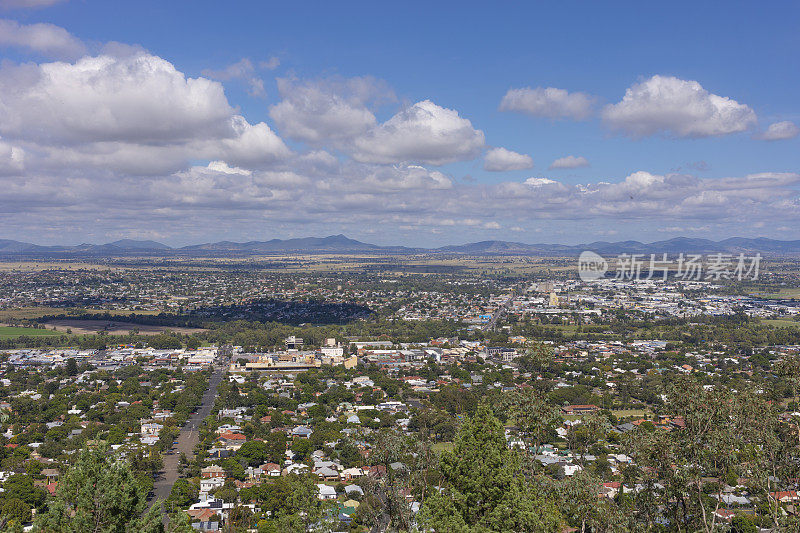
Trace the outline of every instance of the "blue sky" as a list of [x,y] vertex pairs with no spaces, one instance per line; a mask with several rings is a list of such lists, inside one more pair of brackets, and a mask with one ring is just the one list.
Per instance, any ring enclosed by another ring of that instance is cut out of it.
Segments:
[[[0,124],[0,180],[9,182],[0,196],[1,237],[40,242],[101,242],[121,237],[154,238],[174,245],[223,239],[244,240],[340,233],[380,244],[436,245],[488,239],[571,243],[632,238],[649,242],[679,235],[724,238],[735,235],[800,239],[798,66],[800,7],[796,2],[744,3],[561,3],[545,6],[518,3],[412,2],[309,2],[298,6],[263,2],[127,2],[0,0],[0,55],[0,108],[10,110]],[[518,154],[497,154],[496,170],[488,171],[487,155],[499,147]],[[549,168],[566,155],[585,164],[568,168]],[[515,89],[519,98],[500,102]]]

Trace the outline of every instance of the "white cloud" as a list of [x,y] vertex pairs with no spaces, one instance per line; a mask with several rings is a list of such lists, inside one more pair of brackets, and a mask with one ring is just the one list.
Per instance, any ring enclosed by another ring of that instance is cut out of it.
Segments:
[[484,159],[484,169],[488,171],[507,171],[533,168],[533,159],[528,155],[519,153],[500,147],[489,149]]
[[569,155],[564,157],[556,159],[550,164],[549,169],[566,169],[588,167],[589,163],[586,157]]
[[5,9],[15,9],[26,8],[33,9],[47,7],[66,1],[64,0],[0,0],[0,8]]
[[252,96],[256,96],[261,97],[266,96],[263,80],[255,75],[255,68],[252,63],[248,58],[244,58],[220,70],[207,69],[202,71],[203,76],[222,81],[227,81],[237,79],[244,81],[248,87],[248,93]]
[[696,81],[684,80],[674,77],[656,75],[643,82],[636,84],[627,89],[624,97],[619,103],[607,105],[603,110],[602,115],[606,124],[613,129],[621,131],[633,137],[644,137],[659,133],[667,134],[678,137],[706,137],[723,135],[745,131],[756,123],[756,115],[751,108],[732,99],[709,93]]
[[555,181],[547,178],[533,177],[529,177],[531,178],[526,179],[524,183],[529,186],[537,188],[542,186],[558,184],[559,183]]
[[0,141],[0,175],[20,175],[24,169],[24,165],[25,153],[23,149],[11,145],[4,142]]
[[763,140],[770,141],[790,139],[797,137],[800,133],[800,128],[792,122],[788,121],[782,121],[771,124],[766,131],[756,136],[756,138]]
[[38,139],[45,137],[62,142],[93,141],[133,141],[152,142],[181,139],[219,137],[232,127],[227,122],[233,113],[220,84],[203,78],[187,78],[170,63],[158,57],[143,53],[124,57],[103,56],[85,57],[74,63],[59,62],[37,65],[7,66],[0,69],[0,133]]
[[195,159],[225,159],[234,164],[262,165],[288,157],[291,153],[281,139],[264,123],[251,125],[230,106],[220,83],[203,78],[187,78],[169,62],[141,51],[120,48],[120,55],[104,55],[82,58],[74,63],[60,62],[20,65],[5,64],[0,69],[0,132],[36,156],[36,164],[53,170],[63,166],[77,168],[84,166],[106,168],[110,171],[151,174],[175,171]]
[[366,132],[376,124],[376,119],[369,107],[370,103],[394,99],[394,95],[384,82],[370,77],[363,77],[344,80],[335,78],[326,80],[299,82],[289,79],[278,79],[278,88],[283,100],[270,108],[270,114],[281,132],[290,137],[317,145],[328,144],[339,146]]
[[399,112],[384,123],[372,129],[356,139],[353,156],[357,161],[373,163],[392,163],[404,161],[410,161],[435,165],[475,158],[484,145],[484,135],[482,131],[474,129],[470,121],[459,116],[457,111],[441,107],[428,100],[424,100]]
[[22,24],[12,20],[0,19],[0,46],[12,47],[26,49],[48,57],[68,59],[74,59],[85,53],[86,48],[82,42],[63,28],[48,23]]
[[569,93],[567,90],[550,87],[546,88],[541,87],[533,88],[528,87],[517,89],[510,89],[503,98],[500,105],[500,110],[518,112],[536,116],[551,118],[570,118],[576,120],[582,120],[587,118],[591,115],[594,98],[587,94],[580,92]]

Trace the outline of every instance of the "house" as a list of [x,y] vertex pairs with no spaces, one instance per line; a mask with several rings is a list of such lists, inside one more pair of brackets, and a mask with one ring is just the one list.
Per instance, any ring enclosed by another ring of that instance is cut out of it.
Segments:
[[204,532],[216,532],[220,530],[219,522],[215,521],[208,521],[204,522],[195,522],[191,524],[193,529]]
[[591,405],[571,405],[563,407],[562,410],[565,415],[583,415],[595,412],[601,410],[598,406],[589,404]]
[[303,426],[299,426],[295,428],[291,431],[292,436],[306,438],[310,437],[313,432],[313,430],[307,427]]
[[225,432],[218,437],[218,442],[223,445],[226,449],[233,450],[238,450],[247,440],[245,435],[238,433],[229,432]]
[[773,492],[769,493],[769,497],[781,503],[787,503],[794,502],[798,501],[798,496],[796,491],[792,490],[793,491],[785,491]]
[[212,517],[216,514],[215,510],[208,508],[204,508],[200,509],[191,509],[186,512],[193,520],[198,520],[201,522],[205,522],[210,521],[211,517]]
[[201,478],[200,483],[200,493],[209,493],[218,488],[222,487],[225,483],[225,477],[215,477],[213,478]]
[[50,468],[46,468],[41,471],[41,475],[45,476],[48,484],[55,482],[60,475],[59,469]]
[[323,484],[317,484],[319,492],[318,498],[321,500],[336,500],[337,496],[335,488],[331,486]]
[[225,470],[218,465],[210,465],[212,466],[204,467],[201,471],[201,478],[206,478],[225,477]]
[[357,467],[345,469],[341,473],[341,479],[347,481],[360,478],[366,475],[363,469]]
[[363,489],[359,486],[354,484],[349,485],[345,486],[345,492],[348,497],[350,497],[355,494],[362,496],[364,495]]
[[314,473],[324,481],[337,481],[339,478],[339,472],[332,468],[327,466],[320,467],[322,468],[315,469]]
[[731,521],[735,514],[733,511],[722,508],[716,510],[714,514],[721,520],[727,522]]
[[266,463],[262,465],[261,464],[260,468],[263,474],[270,477],[277,477],[281,475],[281,468],[279,464],[273,463]]
[[141,436],[144,437],[155,435],[153,436],[158,436],[160,432],[163,428],[163,425],[156,423],[145,423],[141,425]]

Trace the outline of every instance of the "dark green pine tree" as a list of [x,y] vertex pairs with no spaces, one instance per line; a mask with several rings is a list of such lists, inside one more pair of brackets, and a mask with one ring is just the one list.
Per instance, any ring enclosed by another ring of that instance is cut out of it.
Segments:
[[106,446],[84,448],[77,461],[67,472],[60,482],[55,497],[48,502],[47,511],[36,517],[34,531],[51,533],[124,533],[128,532],[147,533],[162,532],[161,507],[158,503],[146,512],[146,490],[137,479],[128,462],[114,456]]
[[442,454],[441,466],[444,489],[426,500],[422,520],[437,532],[452,531],[507,531],[544,533],[557,531],[561,523],[561,516],[553,503],[545,499],[537,490],[537,486],[525,477],[520,456],[507,446],[502,423],[494,416],[486,405],[481,405],[474,416],[460,428],[452,451]]

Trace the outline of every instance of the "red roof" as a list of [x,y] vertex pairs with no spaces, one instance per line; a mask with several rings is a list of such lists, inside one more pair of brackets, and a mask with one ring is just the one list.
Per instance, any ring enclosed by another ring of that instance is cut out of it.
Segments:
[[246,436],[242,434],[238,433],[229,432],[225,432],[219,436],[219,439],[230,440],[246,440]]

